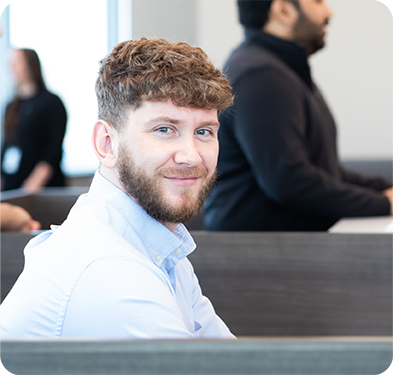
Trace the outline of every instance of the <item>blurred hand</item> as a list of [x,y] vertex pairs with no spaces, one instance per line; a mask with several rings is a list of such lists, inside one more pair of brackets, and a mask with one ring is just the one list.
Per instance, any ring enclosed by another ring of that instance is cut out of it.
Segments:
[[2,232],[14,232],[27,233],[32,230],[37,230],[41,229],[41,224],[37,221],[33,220],[28,212],[22,208],[18,206],[5,203],[1,203],[1,217],[1,223],[0,227]]
[[391,207],[391,214],[393,214],[393,187],[388,189],[387,188],[384,192],[383,190],[383,195],[384,195],[389,199]]

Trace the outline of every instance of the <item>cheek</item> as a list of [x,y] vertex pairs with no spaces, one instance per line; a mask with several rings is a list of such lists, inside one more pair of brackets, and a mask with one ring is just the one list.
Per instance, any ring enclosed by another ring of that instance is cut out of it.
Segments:
[[20,73],[21,71],[20,66],[18,64],[14,64],[11,66],[11,70],[14,75],[18,77],[22,74]]
[[160,168],[170,165],[173,155],[173,153],[169,147],[165,147],[158,145],[154,145],[154,146],[150,143],[145,143],[141,142],[132,152],[136,164],[145,170],[147,173],[152,174],[156,173]]
[[218,143],[219,142],[215,142],[215,143],[206,149],[203,157],[206,168],[207,168],[209,173],[211,174],[215,171],[217,163],[219,150]]
[[324,13],[323,10],[318,9],[313,13],[309,15],[309,19],[316,25],[320,25],[325,22],[325,20],[326,18]]

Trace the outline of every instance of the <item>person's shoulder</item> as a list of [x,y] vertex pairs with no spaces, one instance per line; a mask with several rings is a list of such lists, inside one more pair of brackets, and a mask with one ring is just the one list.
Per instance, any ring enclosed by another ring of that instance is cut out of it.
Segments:
[[261,64],[270,64],[280,60],[273,53],[259,44],[254,42],[251,40],[244,40],[238,47],[233,50],[228,59],[225,66],[229,66],[237,64],[247,66],[258,66]]
[[47,90],[48,89],[44,89],[42,90],[41,90],[38,96],[39,100],[44,103],[48,105],[54,106],[56,107],[60,106],[64,106],[63,102],[58,95],[52,92]]
[[285,67],[278,57],[266,49],[259,45],[249,41],[245,41],[233,51],[226,62],[223,70],[230,80],[233,85],[240,81],[243,77],[253,72],[260,71],[285,70]]
[[128,241],[123,236],[123,231],[126,231],[125,225],[116,227],[109,223],[92,208],[91,213],[82,210],[78,215],[71,215],[60,225],[52,225],[50,230],[44,232],[31,240],[25,249],[25,257],[32,259],[37,255],[47,260],[47,263],[58,263],[60,258],[65,263],[73,264],[79,269],[84,269],[94,262],[107,259],[128,259],[143,262],[147,259],[140,251],[139,244]]
[[51,238],[52,241],[59,244],[63,244],[68,251],[74,252],[76,257],[82,262],[87,264],[95,259],[112,255],[125,256],[135,253],[135,250],[131,244],[126,241],[122,235],[122,229],[120,226],[116,228],[108,223],[100,216],[100,212],[93,211],[92,213],[84,216],[80,215],[71,216],[59,227],[55,231]]

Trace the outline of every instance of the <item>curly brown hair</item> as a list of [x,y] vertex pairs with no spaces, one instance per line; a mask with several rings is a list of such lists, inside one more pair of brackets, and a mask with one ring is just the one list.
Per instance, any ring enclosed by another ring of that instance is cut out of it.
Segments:
[[98,114],[99,118],[106,121],[119,130],[126,123],[128,111],[139,108],[144,101],[158,102],[170,99],[176,106],[203,109],[215,109],[219,111],[231,105],[233,98],[228,79],[222,76],[222,72],[213,65],[204,51],[197,47],[192,47],[185,42],[171,43],[164,39],[150,39],[142,38],[138,40],[133,40],[121,43],[115,46],[110,54],[100,61],[100,69],[95,88],[98,104]]

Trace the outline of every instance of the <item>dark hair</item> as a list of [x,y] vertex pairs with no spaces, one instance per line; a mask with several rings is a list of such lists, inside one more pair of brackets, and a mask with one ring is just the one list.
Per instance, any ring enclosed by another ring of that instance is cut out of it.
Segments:
[[[38,55],[35,50],[29,49],[18,49],[22,52],[29,70],[29,74],[30,78],[34,83],[37,87],[38,91],[46,88],[43,78],[42,74],[40,61]],[[7,107],[5,115],[4,128],[4,136],[5,140],[9,140],[13,138],[16,133],[18,121],[19,121],[19,111],[21,102],[17,95],[10,103]]]
[[[271,5],[274,0],[237,0],[239,20],[242,25],[246,27],[262,29],[264,27],[268,20]],[[300,11],[300,5],[298,0],[286,0],[289,2],[293,3],[296,8]]]
[[170,100],[176,105],[182,107],[191,107],[201,109],[215,109],[219,111],[229,106],[233,101],[231,89],[227,78],[223,77],[221,71],[212,64],[203,50],[197,47],[192,47],[184,42],[171,43],[163,39],[150,39],[142,38],[138,40],[133,40],[121,43],[115,46],[110,54],[100,61],[99,75],[96,82],[96,93],[98,104],[98,116],[119,130],[125,124],[128,110],[140,108],[144,100],[154,102]]
[[35,50],[29,49],[21,49],[21,51],[22,51],[28,67],[30,75],[30,79],[32,80],[39,90],[44,89],[45,89],[45,85],[42,74],[40,61],[38,55]]

